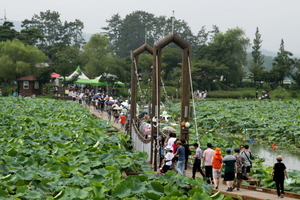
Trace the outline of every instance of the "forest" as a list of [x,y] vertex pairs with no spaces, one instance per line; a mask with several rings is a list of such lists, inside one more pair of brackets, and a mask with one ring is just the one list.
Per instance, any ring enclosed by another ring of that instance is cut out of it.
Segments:
[[[82,31],[85,25],[78,19],[72,22],[62,21],[58,12],[48,10],[35,15],[30,19],[23,19],[21,31],[15,31],[13,22],[5,21],[0,27],[0,84],[7,84],[21,77],[32,74],[45,82],[49,82],[49,74],[53,72],[66,76],[73,72],[79,65],[89,78],[94,78],[100,74],[106,73],[117,74],[120,81],[130,84],[131,52],[146,43],[151,46],[172,32],[188,42],[192,47],[191,59],[193,86],[197,88],[204,88],[208,90],[226,90],[233,88],[249,86],[259,88],[267,87],[274,90],[279,86],[284,87],[284,79],[289,78],[293,80],[293,87],[298,88],[300,84],[299,59],[295,58],[292,52],[285,49],[284,40],[278,41],[278,51],[275,57],[264,56],[261,50],[263,40],[258,26],[254,32],[255,36],[253,41],[246,37],[244,30],[238,27],[230,28],[225,32],[219,31],[218,25],[213,25],[210,31],[204,25],[195,36],[189,26],[184,20],[163,16],[158,16],[142,11],[135,11],[121,18],[119,14],[115,14],[106,20],[107,26],[101,28],[103,32],[92,35],[88,42],[84,40]],[[166,86],[178,87],[180,83],[181,65],[181,49],[174,44],[170,44],[163,51],[163,60],[162,71],[163,81]],[[151,77],[152,56],[146,53],[140,55],[138,72],[141,77],[142,84],[147,85]],[[250,83],[243,82],[244,78],[251,79]],[[246,51],[251,47],[251,52]]]

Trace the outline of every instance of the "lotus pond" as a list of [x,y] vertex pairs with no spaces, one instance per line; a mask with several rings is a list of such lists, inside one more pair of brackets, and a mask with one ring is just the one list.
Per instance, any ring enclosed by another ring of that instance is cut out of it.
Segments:
[[[241,144],[249,144],[250,148],[256,145],[264,145],[268,148],[272,146],[279,147],[274,150],[277,154],[281,154],[283,149],[288,151],[292,149],[299,154],[300,138],[300,101],[271,101],[267,100],[257,101],[243,101],[234,100],[230,101],[199,101],[195,103],[196,119],[195,123],[191,117],[190,121],[194,124],[190,130],[190,143],[196,142],[200,142],[203,150],[208,142],[212,143],[214,147],[221,147],[221,149],[238,147]],[[252,171],[252,176],[261,180],[261,186],[266,187],[275,188],[275,184],[270,176],[272,167],[263,165],[264,158],[257,158],[256,163]],[[300,171],[296,170],[289,170],[289,175],[293,179],[292,183],[286,185],[285,189],[291,191],[300,193]],[[167,104],[168,113],[179,119],[180,107],[179,103],[171,106]],[[299,166],[293,166],[289,168],[299,169]],[[198,131],[196,134],[195,124],[197,123]]]
[[[193,179],[175,174],[176,172],[170,171],[163,176],[158,176],[151,172],[149,167],[145,162],[147,156],[145,152],[136,151],[131,149],[130,138],[126,135],[106,132],[114,129],[104,121],[92,116],[88,110],[76,103],[72,102],[44,99],[6,97],[8,98],[0,98],[1,113],[0,118],[0,129],[1,133],[0,144],[0,199],[8,199],[23,200],[27,199],[52,200],[57,199],[61,200],[80,199],[89,200],[122,199],[132,200],[136,199],[143,200],[149,199],[160,200],[179,199],[183,200],[188,199],[221,200],[225,197],[219,193],[212,195],[211,190],[200,178]],[[146,173],[125,178],[122,177],[122,172],[146,172]]]

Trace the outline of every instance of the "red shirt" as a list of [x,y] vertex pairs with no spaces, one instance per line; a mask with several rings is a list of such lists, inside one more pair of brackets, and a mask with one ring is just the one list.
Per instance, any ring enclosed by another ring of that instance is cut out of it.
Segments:
[[126,123],[126,116],[124,115],[123,115],[118,118],[122,121],[119,123],[124,124]]
[[179,146],[175,144],[172,144],[173,150],[173,154],[175,154]]

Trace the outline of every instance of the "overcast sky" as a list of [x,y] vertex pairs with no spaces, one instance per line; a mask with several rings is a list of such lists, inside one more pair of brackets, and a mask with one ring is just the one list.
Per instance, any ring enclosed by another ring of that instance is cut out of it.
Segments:
[[61,20],[70,22],[76,19],[83,21],[85,27],[83,32],[88,33],[94,33],[101,32],[101,27],[107,26],[106,20],[111,18],[112,15],[119,13],[122,18],[134,11],[141,10],[153,14],[157,17],[163,15],[169,17],[174,13],[176,19],[185,20],[191,28],[194,34],[198,33],[202,26],[206,26],[207,30],[211,30],[213,25],[217,25],[222,33],[228,29],[239,27],[245,30],[246,36],[253,40],[257,26],[262,36],[262,48],[267,50],[276,52],[278,51],[281,39],[284,39],[285,45],[285,49],[295,54],[300,55],[300,20],[300,0],[148,0],[150,1],[142,0],[0,0],[0,18],[3,18],[5,8],[7,20],[22,21],[25,19],[31,19],[34,14],[38,14],[47,10],[56,11],[61,14]]

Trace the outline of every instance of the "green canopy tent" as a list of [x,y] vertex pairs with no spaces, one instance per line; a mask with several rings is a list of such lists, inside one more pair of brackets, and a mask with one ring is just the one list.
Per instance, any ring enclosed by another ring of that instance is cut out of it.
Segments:
[[103,86],[108,84],[105,82],[99,82],[99,80],[100,79],[96,78],[91,80],[93,82],[89,84],[92,84],[90,85],[99,86]]
[[87,79],[78,79],[73,83],[78,84],[93,84],[94,83],[93,80]]
[[126,84],[120,81],[118,81],[113,84],[117,85],[122,86],[124,87],[125,85]]

